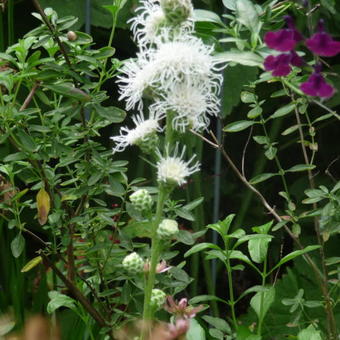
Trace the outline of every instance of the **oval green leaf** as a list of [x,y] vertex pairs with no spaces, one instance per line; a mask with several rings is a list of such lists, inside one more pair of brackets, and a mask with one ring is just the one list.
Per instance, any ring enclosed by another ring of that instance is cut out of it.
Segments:
[[238,132],[246,129],[251,126],[255,124],[257,122],[252,121],[242,120],[241,121],[237,121],[229,124],[223,128],[223,131],[228,132]]

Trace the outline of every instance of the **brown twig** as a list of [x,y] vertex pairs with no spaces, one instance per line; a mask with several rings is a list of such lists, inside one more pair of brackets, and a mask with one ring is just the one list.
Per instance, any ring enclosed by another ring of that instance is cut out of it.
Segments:
[[44,261],[48,266],[52,268],[52,269],[74,296],[83,306],[89,313],[93,318],[95,320],[96,320],[101,327],[109,327],[105,320],[97,310],[93,307],[91,303],[79,290],[67,277],[63,274],[45,254],[41,253],[40,255],[42,256]]
[[56,31],[50,22],[40,4],[38,0],[32,0],[33,3],[36,9],[37,9],[43,20],[49,29],[52,34],[52,36],[55,41],[58,45],[60,50],[63,55],[66,62],[71,69],[72,69],[72,65],[68,56],[65,49],[63,44],[59,38],[57,33],[56,32]]
[[22,111],[26,109],[31,101],[35,93],[35,92],[39,86],[39,83],[35,83],[31,90],[30,91],[24,102],[20,108],[19,111]]

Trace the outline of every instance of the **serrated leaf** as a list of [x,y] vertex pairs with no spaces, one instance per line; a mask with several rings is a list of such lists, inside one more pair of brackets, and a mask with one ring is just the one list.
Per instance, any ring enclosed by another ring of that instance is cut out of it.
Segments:
[[286,172],[300,172],[304,171],[313,170],[316,166],[312,164],[298,164],[286,170]]
[[295,103],[291,103],[289,104],[284,106],[275,111],[269,118],[273,119],[285,116],[286,115],[293,111],[295,107]]
[[265,181],[270,178],[279,175],[276,173],[263,173],[256,176],[251,179],[250,179],[249,183],[252,184],[256,184]]
[[42,257],[40,256],[38,256],[34,258],[29,261],[21,270],[22,273],[27,272],[29,271],[40,263],[42,262]]
[[257,122],[252,121],[242,120],[241,121],[237,121],[229,124],[223,128],[223,131],[228,132],[238,132],[246,129],[251,126],[255,124]]

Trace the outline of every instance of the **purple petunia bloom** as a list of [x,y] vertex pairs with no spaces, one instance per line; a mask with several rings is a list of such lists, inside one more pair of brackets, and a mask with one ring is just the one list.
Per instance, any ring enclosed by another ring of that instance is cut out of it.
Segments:
[[321,69],[320,65],[315,66],[315,70],[308,79],[308,80],[300,85],[300,89],[306,94],[310,96],[315,96],[327,98],[331,97],[334,93],[334,89],[331,85],[327,83],[321,73]]
[[296,44],[303,39],[301,34],[296,30],[293,20],[290,16],[285,16],[284,18],[286,22],[288,28],[283,29],[273,32],[269,32],[265,34],[264,39],[265,42],[268,47],[282,52],[285,52],[293,50]]
[[306,44],[309,49],[310,50],[317,55],[329,57],[337,55],[340,51],[340,42],[338,41],[333,40],[331,36],[327,33],[325,32],[324,25],[324,21],[320,19],[318,26],[318,32],[314,34],[311,38],[307,39]]
[[291,65],[294,66],[301,67],[304,63],[302,58],[298,56],[296,52],[294,51],[289,52],[291,53],[286,53],[280,54],[277,56],[273,56],[271,55],[265,58],[264,65],[266,71],[272,71],[272,75],[275,76],[284,76],[288,75],[291,71]]

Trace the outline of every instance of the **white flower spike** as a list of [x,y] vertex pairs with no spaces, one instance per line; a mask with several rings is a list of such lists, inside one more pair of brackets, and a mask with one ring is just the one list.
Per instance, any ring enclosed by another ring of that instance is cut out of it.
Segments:
[[158,131],[162,131],[157,120],[160,119],[153,115],[151,115],[149,119],[145,120],[143,114],[139,114],[132,118],[134,123],[136,127],[130,130],[126,127],[122,127],[120,130],[120,135],[112,137],[111,138],[117,145],[113,148],[113,152],[121,152],[125,150],[129,146],[135,145],[147,139],[151,135]]
[[190,160],[186,162],[183,160],[186,148],[184,146],[180,155],[179,154],[178,142],[172,156],[169,155],[168,150],[166,152],[166,156],[164,157],[158,152],[159,160],[157,163],[157,177],[158,181],[163,183],[168,184],[182,185],[186,183],[186,178],[192,174],[200,170],[200,164],[201,163],[197,162],[192,165],[190,165],[194,160],[196,156],[192,156]]

